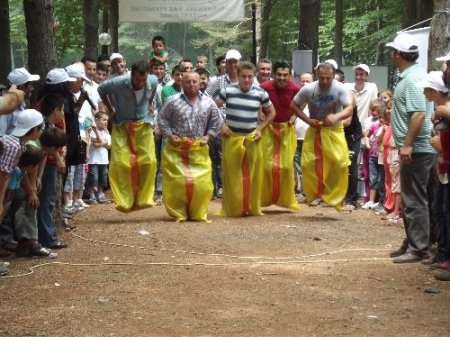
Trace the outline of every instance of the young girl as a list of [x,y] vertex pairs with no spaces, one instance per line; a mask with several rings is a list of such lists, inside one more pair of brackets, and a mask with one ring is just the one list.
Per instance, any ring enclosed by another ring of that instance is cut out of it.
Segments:
[[108,121],[108,115],[102,111],[95,114],[95,119],[96,129],[91,130],[91,139],[92,141],[89,154],[88,189],[90,197],[89,202],[92,204],[109,202],[104,193],[104,189],[107,185],[108,173],[108,166],[109,162],[108,155],[108,151],[111,147],[111,137],[107,129]]
[[363,153],[363,173],[366,183],[366,190],[369,189],[369,199],[366,203],[362,205],[362,209],[372,209],[378,206],[376,200],[378,192],[378,150],[378,144],[376,134],[380,126],[379,121],[379,114],[382,103],[377,98],[370,103],[369,109],[372,115],[364,121],[363,131],[365,147],[366,147]]
[[400,181],[399,167],[400,165],[398,151],[393,138],[391,122],[391,115],[392,101],[388,101],[386,104],[386,109],[384,113],[381,117],[381,121],[382,125],[379,139],[383,146],[384,151],[383,155],[383,159],[385,174],[385,186],[386,196],[384,206],[390,212],[380,219],[395,222],[401,221],[400,206],[401,208]]

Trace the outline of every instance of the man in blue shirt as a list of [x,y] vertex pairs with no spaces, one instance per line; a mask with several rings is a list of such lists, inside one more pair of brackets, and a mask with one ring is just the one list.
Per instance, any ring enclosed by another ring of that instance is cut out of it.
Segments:
[[156,168],[156,163],[153,132],[153,115],[150,108],[157,86],[157,78],[153,75],[149,75],[146,61],[140,61],[132,65],[131,73],[115,77],[100,84],[98,90],[101,97],[113,122],[110,168],[109,176],[112,194],[117,210],[125,212],[150,207],[155,204],[153,199]]

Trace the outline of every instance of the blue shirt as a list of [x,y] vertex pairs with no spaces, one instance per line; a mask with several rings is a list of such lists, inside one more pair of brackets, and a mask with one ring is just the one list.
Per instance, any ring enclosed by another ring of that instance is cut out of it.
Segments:
[[133,121],[142,121],[153,124],[153,115],[148,113],[148,103],[152,95],[152,91],[157,88],[158,81],[156,76],[152,75],[148,75],[147,85],[144,88],[143,98],[138,103],[135,92],[132,87],[131,73],[130,73],[112,78],[101,83],[98,88],[98,92],[101,96],[106,95],[110,98],[112,105],[116,108],[115,124],[120,125],[126,122]]

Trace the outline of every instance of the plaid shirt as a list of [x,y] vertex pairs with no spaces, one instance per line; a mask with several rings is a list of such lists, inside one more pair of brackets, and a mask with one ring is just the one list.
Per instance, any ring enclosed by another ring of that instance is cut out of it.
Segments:
[[21,143],[19,138],[9,135],[4,136],[0,137],[0,141],[3,145],[3,152],[0,157],[0,171],[10,175],[16,167],[19,161],[20,157],[25,150],[25,145]]
[[199,93],[195,103],[191,104],[188,99],[182,92],[169,98],[163,106],[158,115],[158,124],[165,136],[176,135],[180,137],[199,139],[208,134],[214,136],[218,134],[222,125],[223,120],[216,105],[212,99],[203,93]]

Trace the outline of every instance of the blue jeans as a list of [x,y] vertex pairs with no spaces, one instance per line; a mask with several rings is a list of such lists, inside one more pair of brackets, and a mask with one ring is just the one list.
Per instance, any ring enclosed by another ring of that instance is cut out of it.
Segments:
[[297,144],[296,151],[294,155],[294,159],[295,179],[295,192],[301,193],[303,190],[302,186],[303,184],[302,180],[301,159],[302,147],[303,143],[303,139],[297,139]]
[[378,183],[379,179],[379,172],[378,157],[370,157],[369,162],[369,185],[371,190],[377,190],[378,192],[379,187]]
[[41,244],[45,246],[51,246],[57,243],[58,239],[56,233],[56,228],[54,218],[54,213],[56,194],[56,186],[57,172],[56,165],[47,165],[45,167],[42,178],[42,188],[38,196],[40,201],[40,205],[37,212],[38,220],[38,239]]
[[107,187],[108,181],[108,165],[106,164],[89,164],[88,179],[89,183],[89,187],[97,189],[100,186],[104,188]]

